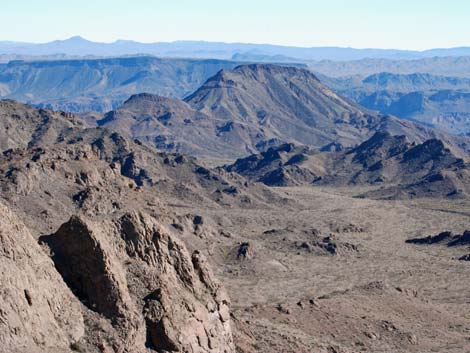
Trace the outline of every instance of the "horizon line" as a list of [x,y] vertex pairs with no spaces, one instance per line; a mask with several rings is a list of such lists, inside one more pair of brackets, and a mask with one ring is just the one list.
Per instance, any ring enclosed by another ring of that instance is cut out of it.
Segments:
[[253,42],[235,41],[231,42],[219,41],[213,41],[201,39],[200,40],[192,39],[184,40],[186,39],[181,39],[166,41],[153,41],[149,42],[145,41],[139,41],[132,39],[123,39],[121,38],[110,41],[97,41],[86,38],[80,35],[75,35],[62,39],[55,39],[47,41],[30,41],[0,40],[0,42],[7,43],[13,43],[35,45],[43,45],[58,42],[66,42],[75,39],[79,39],[88,42],[98,44],[105,44],[109,45],[121,42],[130,42],[147,45],[156,44],[165,44],[179,43],[208,43],[217,44],[238,45],[236,44],[245,45],[260,45],[280,47],[287,47],[303,49],[331,48],[340,49],[365,50],[392,50],[408,52],[420,52],[420,53],[433,50],[444,50],[451,49],[470,48],[470,45],[462,45],[446,47],[431,47],[424,49],[405,49],[392,47],[388,48],[380,47],[359,47],[335,45],[325,46],[309,46],[297,45],[279,44],[263,42]]

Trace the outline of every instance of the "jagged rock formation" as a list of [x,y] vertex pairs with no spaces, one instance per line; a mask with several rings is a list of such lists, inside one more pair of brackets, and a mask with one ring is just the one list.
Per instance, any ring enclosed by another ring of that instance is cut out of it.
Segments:
[[308,159],[315,155],[318,151],[305,146],[300,146],[292,144],[284,144],[277,147],[270,147],[267,151],[244,158],[238,160],[234,163],[224,167],[227,171],[238,173],[252,180],[258,181],[270,186],[288,186],[299,185],[304,183],[309,184],[318,177],[318,171],[300,166]]
[[446,196],[459,197],[467,195],[469,191],[466,185],[470,175],[470,170],[466,157],[440,140],[431,139],[419,144],[412,142],[405,136],[393,136],[387,133],[378,132],[369,139],[356,147],[337,152],[323,152],[302,146],[288,144],[273,148],[260,154],[237,160],[233,165],[224,166],[228,172],[236,172],[254,181],[258,181],[273,186],[287,186],[307,184],[332,186],[357,185],[376,185],[382,188],[368,192],[364,196],[379,198],[398,198],[432,196]]
[[252,259],[254,255],[254,245],[249,242],[244,242],[240,244],[237,251],[237,259],[240,260]]
[[[65,352],[72,350],[92,352],[233,352],[229,311],[229,300],[221,285],[215,280],[202,253],[196,252],[191,257],[183,243],[154,218],[142,213],[130,213],[125,211],[144,209],[168,221],[177,217],[163,207],[164,201],[189,199],[212,203],[237,200],[243,203],[248,201],[244,179],[221,171],[212,171],[197,164],[194,158],[162,153],[137,141],[131,141],[114,132],[99,128],[85,129],[80,124],[73,128],[60,129],[61,116],[52,115],[49,120],[51,136],[61,136],[47,143],[29,144],[30,137],[26,136],[19,148],[5,150],[0,157],[0,189],[2,198],[25,220],[33,236],[6,211],[1,218],[2,249],[5,255],[0,264],[5,282],[13,285],[2,297],[3,336],[10,352],[40,351]],[[193,216],[193,236],[211,236],[210,221],[204,222],[202,216]],[[43,247],[50,250],[53,264],[32,238],[58,229],[57,233],[40,237]],[[29,275],[23,282],[19,281],[19,270]],[[25,119],[24,123],[34,127],[37,121]],[[183,236],[191,230],[183,229],[177,234]],[[78,214],[65,223],[70,214]],[[39,111],[26,106],[33,114]],[[37,320],[37,315],[44,315],[43,320]],[[58,293],[51,291],[51,283]]]
[[457,234],[453,232],[449,231],[445,231],[440,233],[436,235],[431,235],[423,237],[410,238],[405,241],[407,244],[420,245],[438,245],[445,246],[450,253],[450,248],[455,248],[454,252],[460,252],[454,259],[461,261],[470,261],[470,254],[466,253],[463,254],[459,251],[463,247],[467,253],[470,245],[470,230],[466,230],[461,234]]
[[22,353],[27,352],[37,353],[44,352],[70,352],[70,347],[84,335],[84,324],[80,306],[55,269],[53,263],[41,249],[23,223],[1,202],[0,207],[0,281],[1,285],[0,294],[0,352]]
[[220,170],[203,167],[195,158],[177,154],[162,153],[137,141],[132,141],[118,134],[102,128],[74,129],[63,134],[59,143],[38,147],[6,151],[0,155],[0,189],[2,194],[18,212],[29,215],[23,220],[37,233],[47,233],[57,228],[72,214],[79,212],[92,216],[97,214],[110,215],[123,209],[151,209],[166,202],[183,204],[192,202],[211,203],[216,207],[239,204],[248,207],[254,207],[259,203],[271,202],[279,198],[266,188],[247,183],[246,178]]
[[334,236],[330,235],[325,237],[315,237],[317,239],[300,242],[296,242],[295,247],[296,249],[310,253],[314,253],[334,255],[346,255],[350,253],[354,253],[358,251],[358,249],[356,245],[345,242],[339,242]]
[[139,213],[126,214],[113,222],[91,222],[79,217],[73,217],[51,236],[45,236],[40,239],[51,248],[56,267],[67,284],[75,294],[89,309],[106,317],[117,331],[119,338],[112,343],[110,348],[117,352],[137,352],[149,349],[160,352],[231,353],[233,349],[229,311],[229,299],[223,288],[214,278],[203,255],[197,252],[190,256],[184,245],[147,215]]

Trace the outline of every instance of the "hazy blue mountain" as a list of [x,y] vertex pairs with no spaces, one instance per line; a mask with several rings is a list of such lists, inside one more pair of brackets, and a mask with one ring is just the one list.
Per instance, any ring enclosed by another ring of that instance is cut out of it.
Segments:
[[413,59],[438,56],[457,56],[470,55],[470,47],[443,49],[434,49],[423,51],[416,51],[389,49],[362,49],[335,47],[313,47],[309,48],[263,44],[233,43],[194,41],[186,41],[143,43],[126,40],[119,40],[112,43],[99,43],[90,41],[78,36],[67,39],[39,44],[32,43],[0,42],[0,54],[43,55],[63,54],[72,55],[86,55],[109,56],[140,54],[148,54],[166,57],[188,57],[207,58],[230,59],[234,54],[251,55],[268,55],[275,56],[279,55],[304,60],[354,60],[366,58]]
[[26,62],[17,61],[6,64],[0,64],[0,97],[14,99],[44,107],[77,112],[95,111],[104,112],[114,109],[134,94],[145,92],[171,97],[182,98],[195,90],[207,79],[222,69],[229,69],[239,65],[235,62],[218,60],[178,59],[161,59],[153,57],[130,57],[122,58],[87,60],[69,60]]
[[236,53],[232,56],[232,60],[239,61],[249,61],[262,63],[285,62],[307,62],[297,58],[294,58],[282,55],[272,55],[260,54],[240,53]]
[[398,74],[387,72],[383,72],[371,75],[361,79],[357,76],[337,78],[330,79],[326,76],[322,76],[324,82],[338,90],[344,90],[350,88],[357,90],[364,93],[372,93],[378,90],[384,90],[396,92],[402,92],[407,93],[417,91],[442,90],[442,89],[459,90],[457,89],[465,90],[470,89],[470,78],[462,77],[454,77],[434,75],[426,73]]
[[330,60],[316,61],[307,63],[312,71],[331,77],[343,78],[345,76],[358,76],[362,78],[374,74],[386,72],[401,74],[426,73],[443,76],[466,77],[470,77],[470,56],[448,56],[444,57],[434,57],[412,60],[404,60],[376,59],[366,58],[368,59],[345,61],[339,62]]
[[341,94],[350,98],[367,108],[386,114],[391,114],[399,117],[421,122],[455,134],[470,134],[470,78],[449,77],[426,74],[412,74],[404,75],[388,73],[379,73],[367,77],[361,80],[357,77],[335,78],[322,77],[323,82]]

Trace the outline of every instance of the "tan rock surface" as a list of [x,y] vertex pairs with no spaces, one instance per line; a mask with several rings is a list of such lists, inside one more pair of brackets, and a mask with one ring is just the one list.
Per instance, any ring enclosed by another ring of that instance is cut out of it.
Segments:
[[70,346],[84,334],[84,325],[79,302],[71,292],[55,269],[53,263],[38,245],[24,225],[6,206],[0,203],[0,343],[0,352],[9,353],[18,352],[70,352]]

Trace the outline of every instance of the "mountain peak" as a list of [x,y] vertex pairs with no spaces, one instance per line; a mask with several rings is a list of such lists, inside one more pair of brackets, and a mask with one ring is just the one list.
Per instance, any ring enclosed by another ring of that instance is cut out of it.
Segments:
[[393,135],[386,131],[377,131],[372,137],[361,144],[357,147],[348,152],[348,154],[354,154],[353,161],[359,162],[365,166],[371,166],[381,160],[389,158],[409,150],[410,144],[406,136],[404,135]]
[[63,42],[71,42],[75,43],[84,42],[92,42],[78,35],[76,35],[62,41]]

